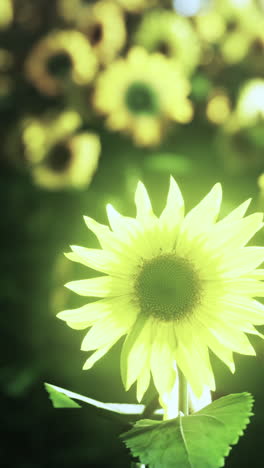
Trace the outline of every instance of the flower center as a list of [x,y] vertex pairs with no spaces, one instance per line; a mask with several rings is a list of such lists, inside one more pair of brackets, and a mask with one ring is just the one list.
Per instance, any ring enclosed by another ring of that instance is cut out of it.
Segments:
[[47,68],[50,74],[56,77],[64,77],[68,75],[71,70],[72,66],[72,62],[70,57],[68,53],[64,52],[60,52],[60,53],[55,54],[50,57],[47,62]]
[[159,40],[155,45],[155,51],[159,52],[164,55],[168,57],[170,57],[171,53],[170,43],[164,40]]
[[92,45],[93,46],[94,46],[98,45],[103,38],[103,28],[102,24],[98,23],[95,23],[91,29],[90,34],[90,41]]
[[53,147],[49,154],[48,154],[46,163],[50,169],[54,171],[55,172],[61,173],[67,170],[71,162],[72,158],[72,154],[69,148],[62,143],[59,143]]
[[201,284],[198,275],[190,263],[185,259],[171,255],[162,255],[145,262],[135,282],[135,288],[141,311],[145,315],[153,316],[163,321],[176,320],[182,318],[192,312],[193,308],[199,303],[201,291]]
[[142,82],[133,82],[128,88],[126,92],[125,99],[127,105],[130,111],[135,114],[143,114],[141,113],[150,114],[155,114],[158,110],[158,106],[157,97],[154,91],[146,84]]

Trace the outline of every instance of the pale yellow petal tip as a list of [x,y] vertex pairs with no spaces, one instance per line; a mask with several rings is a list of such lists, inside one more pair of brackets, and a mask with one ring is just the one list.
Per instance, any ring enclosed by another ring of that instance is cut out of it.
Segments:
[[74,252],[64,252],[63,255],[68,259],[72,261],[73,259],[72,257],[73,253]]
[[77,250],[78,249],[82,248],[82,247],[75,245],[70,245],[70,249],[71,248],[73,252]]
[[89,370],[93,367],[93,363],[87,361],[90,361],[88,360],[90,359],[86,360],[82,368],[82,370]]
[[140,385],[139,381],[137,381],[136,398],[139,403],[141,402],[144,396],[145,395],[149,385],[149,382],[145,383],[145,385]]
[[137,218],[143,218],[147,215],[153,215],[151,203],[147,190],[144,184],[140,181],[139,181],[137,185],[137,186],[135,194],[135,202],[137,209]]
[[176,181],[173,176],[170,176],[169,184],[170,190],[172,187],[175,188],[179,189],[178,183]]
[[136,191],[135,190],[135,194],[136,200],[140,195],[141,197],[146,194],[147,194],[147,190],[145,186],[142,181],[139,180],[137,184]]
[[113,206],[112,204],[108,203],[106,206],[106,210],[108,218],[108,219],[111,226],[111,221],[117,217],[117,216],[121,216],[120,215],[117,211]]
[[213,186],[213,190],[214,190],[219,194],[217,195],[222,196],[222,184],[219,182],[218,182]]
[[64,287],[72,291],[74,291],[73,286],[72,288],[72,283],[74,282],[66,282],[68,283],[64,284]]
[[65,320],[64,316],[65,318],[64,311],[62,311],[58,313],[57,312],[56,317],[60,319],[60,320],[64,320],[65,322]]
[[92,220],[94,219],[90,217],[84,215],[83,218],[85,223],[89,230],[90,228],[91,230],[91,225],[96,221]]

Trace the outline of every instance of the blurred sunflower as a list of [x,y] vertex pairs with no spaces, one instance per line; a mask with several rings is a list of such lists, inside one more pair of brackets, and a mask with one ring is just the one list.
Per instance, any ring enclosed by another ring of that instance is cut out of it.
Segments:
[[67,22],[71,22],[75,26],[81,16],[86,16],[88,11],[89,11],[90,6],[90,2],[88,2],[84,0],[57,0],[57,8],[59,15]]
[[157,4],[157,0],[117,0],[118,4],[123,8],[129,12],[134,13],[138,13],[148,8],[150,8]]
[[190,84],[183,74],[180,65],[159,54],[150,55],[143,49],[134,47],[125,59],[121,58],[112,64],[99,76],[96,86],[94,98],[95,108],[100,112],[107,115],[107,125],[110,129],[127,132],[138,145],[146,146],[158,144],[161,140],[166,124],[171,120],[182,123],[188,123],[192,118],[192,106],[187,97],[190,90]]
[[6,29],[11,23],[13,19],[13,11],[12,0],[1,0],[0,5],[0,30],[2,29]]
[[237,123],[236,119],[234,119],[234,114],[231,114],[231,116],[219,131],[216,137],[216,146],[218,154],[224,165],[226,170],[232,173],[243,174],[253,173],[256,177],[260,172],[264,170],[264,161],[263,157],[264,145],[263,124],[252,124],[241,128]]
[[41,163],[32,168],[32,176],[35,183],[42,187],[53,190],[57,190],[67,188],[76,188],[80,189],[88,186],[92,179],[97,168],[100,152],[100,142],[99,138],[96,134],[87,132],[82,132],[54,145]]
[[97,167],[98,161],[100,154],[100,141],[98,136],[93,133],[80,130],[82,126],[82,120],[77,112],[69,110],[56,115],[48,114],[41,119],[31,118],[24,119],[19,128],[19,136],[9,140],[19,141],[19,148],[16,146],[9,147],[9,151],[14,158],[17,154],[22,154],[25,162],[29,168],[34,181],[38,185],[48,189],[57,190],[64,188],[82,188],[88,185]]
[[249,54],[255,53],[261,57],[264,49],[264,20],[263,15],[260,15],[256,5],[250,0],[241,1],[233,0],[216,0],[211,9],[201,15],[197,15],[194,19],[199,36],[208,44],[217,46],[216,51],[220,53],[224,61],[229,64],[234,64],[240,62]]
[[231,101],[229,97],[224,89],[219,89],[215,88],[211,94],[209,95],[208,100],[206,106],[206,113],[207,119],[211,122],[216,125],[220,125],[225,123],[228,119],[232,111],[232,105]]
[[91,82],[94,77],[97,70],[97,59],[84,35],[77,31],[71,30],[59,31],[52,32],[42,39],[34,46],[26,60],[25,65],[25,72],[29,80],[43,93],[52,96],[62,93],[66,85],[72,82],[77,85],[85,85]]
[[251,124],[260,123],[264,124],[264,78],[254,78],[249,80],[244,84],[239,93],[236,111],[236,116],[241,126]]
[[112,61],[125,44],[126,36],[126,30],[124,16],[120,7],[114,2],[107,0],[98,1],[92,5],[86,2],[80,0],[73,2],[70,0],[62,0],[58,3],[62,13],[64,12],[63,16],[74,19],[74,24],[89,40],[90,44],[98,59],[102,64],[106,64]]
[[264,170],[264,161],[263,157],[264,151],[264,82],[262,78],[256,78],[247,81],[239,91],[236,107],[221,130],[217,140],[225,166],[235,172],[245,172],[252,171],[257,173]]
[[195,32],[193,27],[188,19],[179,16],[173,11],[159,9],[155,9],[145,14],[135,35],[135,42],[145,48],[150,52],[159,52],[170,58],[176,59],[180,61],[184,69],[187,73],[191,73],[195,69],[199,62],[200,56],[200,45],[197,34]]
[[80,330],[92,327],[85,336],[81,347],[83,351],[95,350],[84,365],[84,369],[90,369],[123,335],[127,335],[121,354],[121,373],[126,390],[137,380],[137,397],[140,401],[149,385],[151,373],[162,403],[165,405],[177,378],[177,367],[181,369],[196,396],[201,396],[205,385],[214,391],[215,385],[208,350],[210,349],[234,372],[233,352],[249,355],[256,354],[245,333],[260,335],[252,325],[264,325],[264,305],[252,298],[264,296],[264,269],[255,269],[264,261],[264,247],[244,247],[253,235],[263,227],[263,215],[259,212],[243,218],[250,201],[245,202],[220,221],[216,222],[221,204],[221,184],[216,184],[206,197],[184,217],[184,201],[176,183],[172,177],[166,205],[159,219],[154,215],[146,189],[142,183],[138,184],[135,197],[137,212],[136,219],[122,216],[109,204],[107,210],[111,230],[90,218],[85,218],[87,225],[97,236],[102,249],[91,249],[74,246],[68,258],[107,275],[68,283],[67,287],[80,295],[101,298],[77,309],[60,312],[57,316],[74,329]]

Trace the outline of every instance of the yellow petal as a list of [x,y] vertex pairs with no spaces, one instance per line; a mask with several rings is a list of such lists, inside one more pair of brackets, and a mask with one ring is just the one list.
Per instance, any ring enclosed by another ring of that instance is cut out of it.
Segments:
[[66,310],[61,312],[57,314],[57,317],[67,322],[72,322],[77,324],[80,323],[88,323],[92,324],[96,321],[108,315],[111,311],[111,304],[109,300],[102,299],[85,305],[79,308]]
[[81,350],[86,351],[95,350],[99,348],[104,347],[112,342],[117,340],[127,332],[127,327],[123,324],[118,326],[112,315],[105,318],[104,320],[96,322],[96,323],[88,332],[84,338],[81,345]]
[[250,343],[248,339],[244,333],[235,329],[235,327],[229,327],[225,324],[220,325],[218,321],[218,323],[216,323],[214,328],[210,328],[211,333],[216,337],[223,346],[228,347],[233,351],[241,354],[250,355],[254,355],[256,354],[254,349]]
[[184,200],[181,193],[180,189],[178,185],[172,176],[170,178],[170,185],[166,205],[160,217],[163,222],[169,225],[171,223],[175,224],[177,221],[177,225],[181,221],[184,214]]
[[108,237],[111,233],[111,232],[108,226],[99,223],[90,217],[84,216],[84,220],[88,228],[89,229],[95,234],[99,241],[102,247],[105,248],[104,243],[105,239],[108,239]]
[[183,324],[177,324],[174,326],[176,337],[179,343],[176,351],[177,363],[190,384],[194,393],[199,398],[203,392],[204,386],[208,386],[211,390],[215,389],[214,375],[211,366],[207,346],[203,339],[202,330],[197,321],[187,322]]
[[220,210],[222,195],[222,191],[221,184],[216,184],[205,198],[187,214],[182,224],[182,229],[179,237],[179,241],[177,245],[177,250],[182,252],[187,250],[188,251],[192,246],[190,241],[202,233],[206,232],[207,229],[215,222]]
[[245,321],[250,322],[256,325],[260,325],[264,324],[264,305],[255,300],[239,295],[229,295],[231,296],[226,296],[220,301],[223,306],[223,310],[225,310],[229,317],[231,316],[239,322]]
[[[264,283],[260,281],[255,280],[252,278],[239,277],[241,278],[236,278],[223,281],[223,285],[224,289],[227,294],[236,295],[248,296],[257,297],[264,297]],[[244,300],[244,296],[243,298],[242,300]]]
[[239,248],[244,246],[254,235],[258,231],[263,227],[263,214],[259,213],[255,213],[247,217],[229,224],[228,225],[224,224],[220,225],[216,224],[212,230],[208,234],[208,241],[206,241],[206,247],[213,248],[226,248],[231,250]]
[[152,218],[154,215],[152,209],[151,203],[146,189],[143,183],[142,182],[138,182],[135,195],[135,201],[137,209],[137,219],[140,221],[145,222],[147,218]]
[[238,220],[242,218],[246,212],[252,199],[250,198],[244,202],[232,211],[226,216],[221,220],[217,222],[217,226],[224,225],[228,225],[234,221]]
[[71,246],[72,249],[77,259],[79,258],[84,264],[90,268],[109,274],[121,271],[120,270],[119,264],[120,262],[118,256],[111,252],[104,251],[99,249],[93,249],[76,246]]
[[146,318],[143,314],[139,314],[138,318],[127,337],[123,345],[121,355],[121,377],[126,390],[128,390],[135,381],[148,360],[151,342],[151,321]]
[[219,267],[222,272],[222,277],[226,278],[230,278],[244,275],[249,273],[260,265],[264,260],[264,247],[243,247],[245,248],[238,249],[234,251],[229,251],[225,258],[221,262],[220,267]]
[[128,294],[131,292],[131,287],[130,283],[126,281],[122,281],[122,279],[114,278],[110,276],[103,276],[94,278],[77,281],[73,281],[66,284],[65,286],[69,289],[78,294],[84,296],[98,297],[113,296],[118,296]]
[[153,379],[155,386],[157,389],[163,403],[166,399],[166,398],[171,392],[177,376],[175,368],[175,359],[176,341],[173,329],[170,323],[156,323],[155,329],[153,332],[153,338],[150,362]]
[[149,386],[150,382],[150,376],[149,363],[147,363],[145,368],[143,368],[137,380],[137,399],[139,403],[142,399]]
[[83,365],[83,370],[87,370],[92,368],[94,364],[106,354],[108,354],[107,353],[115,343],[118,340],[115,340],[111,342],[111,343],[104,347],[100,348],[96,351],[92,353],[92,354],[85,362],[84,367]]

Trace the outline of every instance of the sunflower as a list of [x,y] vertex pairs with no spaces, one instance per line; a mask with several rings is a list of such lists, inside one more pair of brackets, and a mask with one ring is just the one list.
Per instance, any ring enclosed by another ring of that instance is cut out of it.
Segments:
[[94,78],[97,68],[97,60],[86,38],[80,32],[73,30],[59,31],[52,32],[42,39],[34,46],[25,62],[25,72],[27,76],[39,90],[43,93],[51,96],[55,96],[63,92],[65,85],[70,81],[77,85],[86,85]]
[[59,14],[65,21],[74,24],[75,26],[78,21],[80,17],[80,16],[87,15],[88,10],[90,7],[90,2],[83,0],[57,0],[57,9]]
[[112,61],[125,44],[126,36],[126,32],[124,16],[121,8],[114,2],[106,0],[99,1],[92,5],[80,0],[75,1],[76,5],[70,0],[60,0],[59,6],[66,17],[71,18],[74,22],[75,27],[81,31],[88,39],[92,48],[101,64],[106,64]]
[[264,122],[264,78],[254,78],[247,81],[240,90],[239,93],[236,111],[236,116],[241,126],[257,123]]
[[7,151],[10,157],[16,164],[28,168],[36,185],[52,190],[58,190],[66,188],[82,188],[88,186],[97,168],[101,147],[99,137],[94,133],[89,131],[83,130],[83,121],[78,113],[70,109],[59,113],[52,113],[48,112],[38,119],[34,117],[28,117],[22,120],[11,136],[8,140]]
[[32,168],[32,176],[36,185],[52,190],[58,190],[66,188],[74,188],[81,189],[89,185],[97,168],[100,151],[100,142],[99,138],[95,133],[83,132],[54,145],[44,160],[39,164]]
[[138,13],[148,8],[150,8],[157,4],[157,0],[117,0],[118,4],[120,4],[120,6],[126,10],[131,13]]
[[151,374],[162,403],[166,401],[174,386],[178,368],[183,373],[196,396],[200,397],[205,387],[215,388],[214,376],[209,357],[209,348],[234,372],[233,352],[249,355],[256,354],[245,333],[259,334],[253,326],[264,324],[264,306],[253,297],[264,297],[264,269],[255,269],[264,261],[264,247],[244,247],[249,239],[263,227],[262,214],[258,213],[243,217],[250,202],[245,202],[221,220],[217,221],[221,200],[221,184],[216,184],[205,198],[184,217],[184,202],[179,188],[172,177],[166,205],[159,218],[154,215],[149,197],[143,184],[139,182],[136,190],[135,199],[137,210],[136,219],[122,216],[110,204],[106,207],[111,228],[86,217],[86,224],[98,238],[102,249],[92,249],[74,246],[68,258],[94,269],[106,275],[83,280],[70,282],[65,286],[80,295],[101,298],[77,309],[60,312],[57,316],[74,329],[82,330],[91,327],[80,346],[83,351],[95,351],[84,364],[84,369],[90,369],[123,335],[127,335],[121,352],[121,374],[126,390],[137,380],[137,397],[140,401],[149,385]]
[[257,57],[263,55],[264,41],[264,22],[263,15],[260,15],[257,6],[251,1],[246,0],[242,2],[241,0],[216,0],[214,6],[202,15],[197,15],[194,20],[198,33],[208,46],[213,44],[217,45],[217,49],[225,62],[230,64],[234,64],[240,62],[252,53]]
[[259,174],[264,168],[263,154],[264,148],[263,122],[249,123],[247,125],[241,126],[234,113],[232,113],[218,133],[216,137],[216,147],[220,157],[226,169],[232,173],[242,174],[251,173],[255,175]]
[[[198,38],[191,24],[186,18],[178,16],[175,12],[161,9],[155,9],[145,14],[137,31],[135,37],[135,42],[144,47],[150,52],[159,52],[170,58],[179,60],[182,64],[185,71],[189,73],[193,71],[199,62],[200,54],[200,47]],[[186,48],[189,50],[186,55]]]
[[231,102],[229,97],[223,89],[214,89],[214,90],[211,96],[209,96],[206,107],[206,115],[209,121],[214,124],[219,125],[225,123],[228,119],[231,113],[232,107]]
[[107,126],[113,130],[124,131],[131,135],[136,143],[143,146],[154,145],[160,142],[165,128],[170,120],[182,123],[188,123],[192,117],[192,106],[187,97],[190,90],[190,84],[183,74],[179,64],[173,62],[160,54],[149,54],[142,48],[134,47],[129,53],[126,59],[121,58],[114,62],[100,75],[95,89],[94,102],[95,108],[100,112],[107,115]]
[[264,167],[263,157],[264,143],[263,122],[264,124],[264,80],[261,78],[256,78],[246,81],[239,90],[238,97],[235,109],[230,115],[224,125],[217,139],[218,146],[226,167],[239,173],[248,171],[255,172],[263,171]]
[[13,17],[13,11],[12,0],[1,0],[0,5],[0,30],[3,29],[5,29],[10,26],[11,21],[12,23]]

